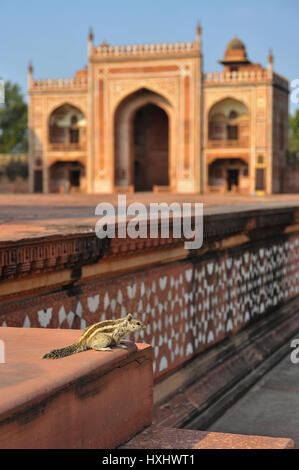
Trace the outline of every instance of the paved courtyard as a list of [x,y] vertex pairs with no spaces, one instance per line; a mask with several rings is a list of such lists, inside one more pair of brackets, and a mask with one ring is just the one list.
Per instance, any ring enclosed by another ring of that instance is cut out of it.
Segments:
[[[22,239],[22,238],[56,234],[65,232],[87,230],[93,230],[95,222],[99,217],[95,215],[95,207],[101,202],[110,202],[117,206],[117,195],[50,194],[0,194],[0,241]],[[253,210],[261,208],[274,208],[292,205],[299,206],[299,194],[290,194],[263,196],[219,195],[182,195],[162,193],[158,194],[148,193],[127,194],[127,204],[134,202],[141,202],[147,205],[151,202],[202,202],[204,206],[204,214],[245,210]]]
[[294,350],[290,348],[290,353],[274,367],[261,379],[240,399],[215,422],[208,429],[209,431],[220,432],[237,433],[249,435],[262,435],[274,437],[285,437],[292,438],[295,442],[297,449],[299,447],[299,364],[291,363],[290,354]]

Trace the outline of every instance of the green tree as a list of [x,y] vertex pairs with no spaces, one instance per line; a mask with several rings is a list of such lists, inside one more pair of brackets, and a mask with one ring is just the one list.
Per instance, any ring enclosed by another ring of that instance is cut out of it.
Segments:
[[27,105],[25,101],[19,85],[15,83],[11,83],[10,81],[5,81],[5,103],[0,106],[0,153],[24,153],[28,151],[27,112]]
[[289,120],[289,132],[290,130],[289,137],[289,145],[288,147],[290,152],[299,152],[299,109],[297,109],[295,114],[294,115],[290,115]]
[[10,181],[14,182],[15,181],[17,177],[22,177],[23,179],[27,179],[28,177],[28,167],[27,163],[24,162],[19,160],[12,159],[8,164],[6,167],[6,175]]

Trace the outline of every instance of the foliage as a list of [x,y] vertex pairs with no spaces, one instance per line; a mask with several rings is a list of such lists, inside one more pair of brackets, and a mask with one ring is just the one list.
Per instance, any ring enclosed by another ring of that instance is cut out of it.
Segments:
[[289,120],[289,145],[288,147],[290,152],[299,152],[299,109],[297,109],[295,114],[294,115],[290,115]]
[[20,86],[18,84],[7,81],[5,83],[5,103],[0,106],[0,153],[23,153],[28,151],[28,141],[27,118],[27,105],[21,92]]
[[7,178],[8,176],[9,181],[14,182],[18,177],[22,177],[23,179],[27,179],[28,177],[28,165],[26,162],[19,160],[11,159],[7,166],[6,167],[5,171]]

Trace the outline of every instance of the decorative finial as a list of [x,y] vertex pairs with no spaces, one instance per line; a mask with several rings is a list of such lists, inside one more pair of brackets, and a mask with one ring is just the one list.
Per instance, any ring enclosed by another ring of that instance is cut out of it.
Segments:
[[31,59],[28,64],[27,80],[28,88],[32,88],[31,87],[33,80],[33,67]]
[[33,73],[33,67],[31,59],[28,64],[28,73],[32,75]]
[[92,55],[93,45],[93,32],[91,27],[89,28],[88,41],[88,56],[91,56]]
[[197,23],[196,30],[197,35],[200,35],[201,34],[201,30],[202,30],[200,21],[198,19]]
[[100,45],[102,47],[109,47],[109,44],[106,40],[105,38]]
[[271,74],[273,71],[273,60],[274,60],[273,56],[272,49],[269,49],[268,58],[268,69]]

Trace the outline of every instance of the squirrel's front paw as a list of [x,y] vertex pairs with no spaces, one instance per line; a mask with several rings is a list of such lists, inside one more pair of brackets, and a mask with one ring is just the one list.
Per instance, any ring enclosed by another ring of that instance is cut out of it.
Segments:
[[109,347],[105,347],[101,348],[103,347],[100,347],[96,348],[92,348],[96,351],[108,351],[112,349]]

